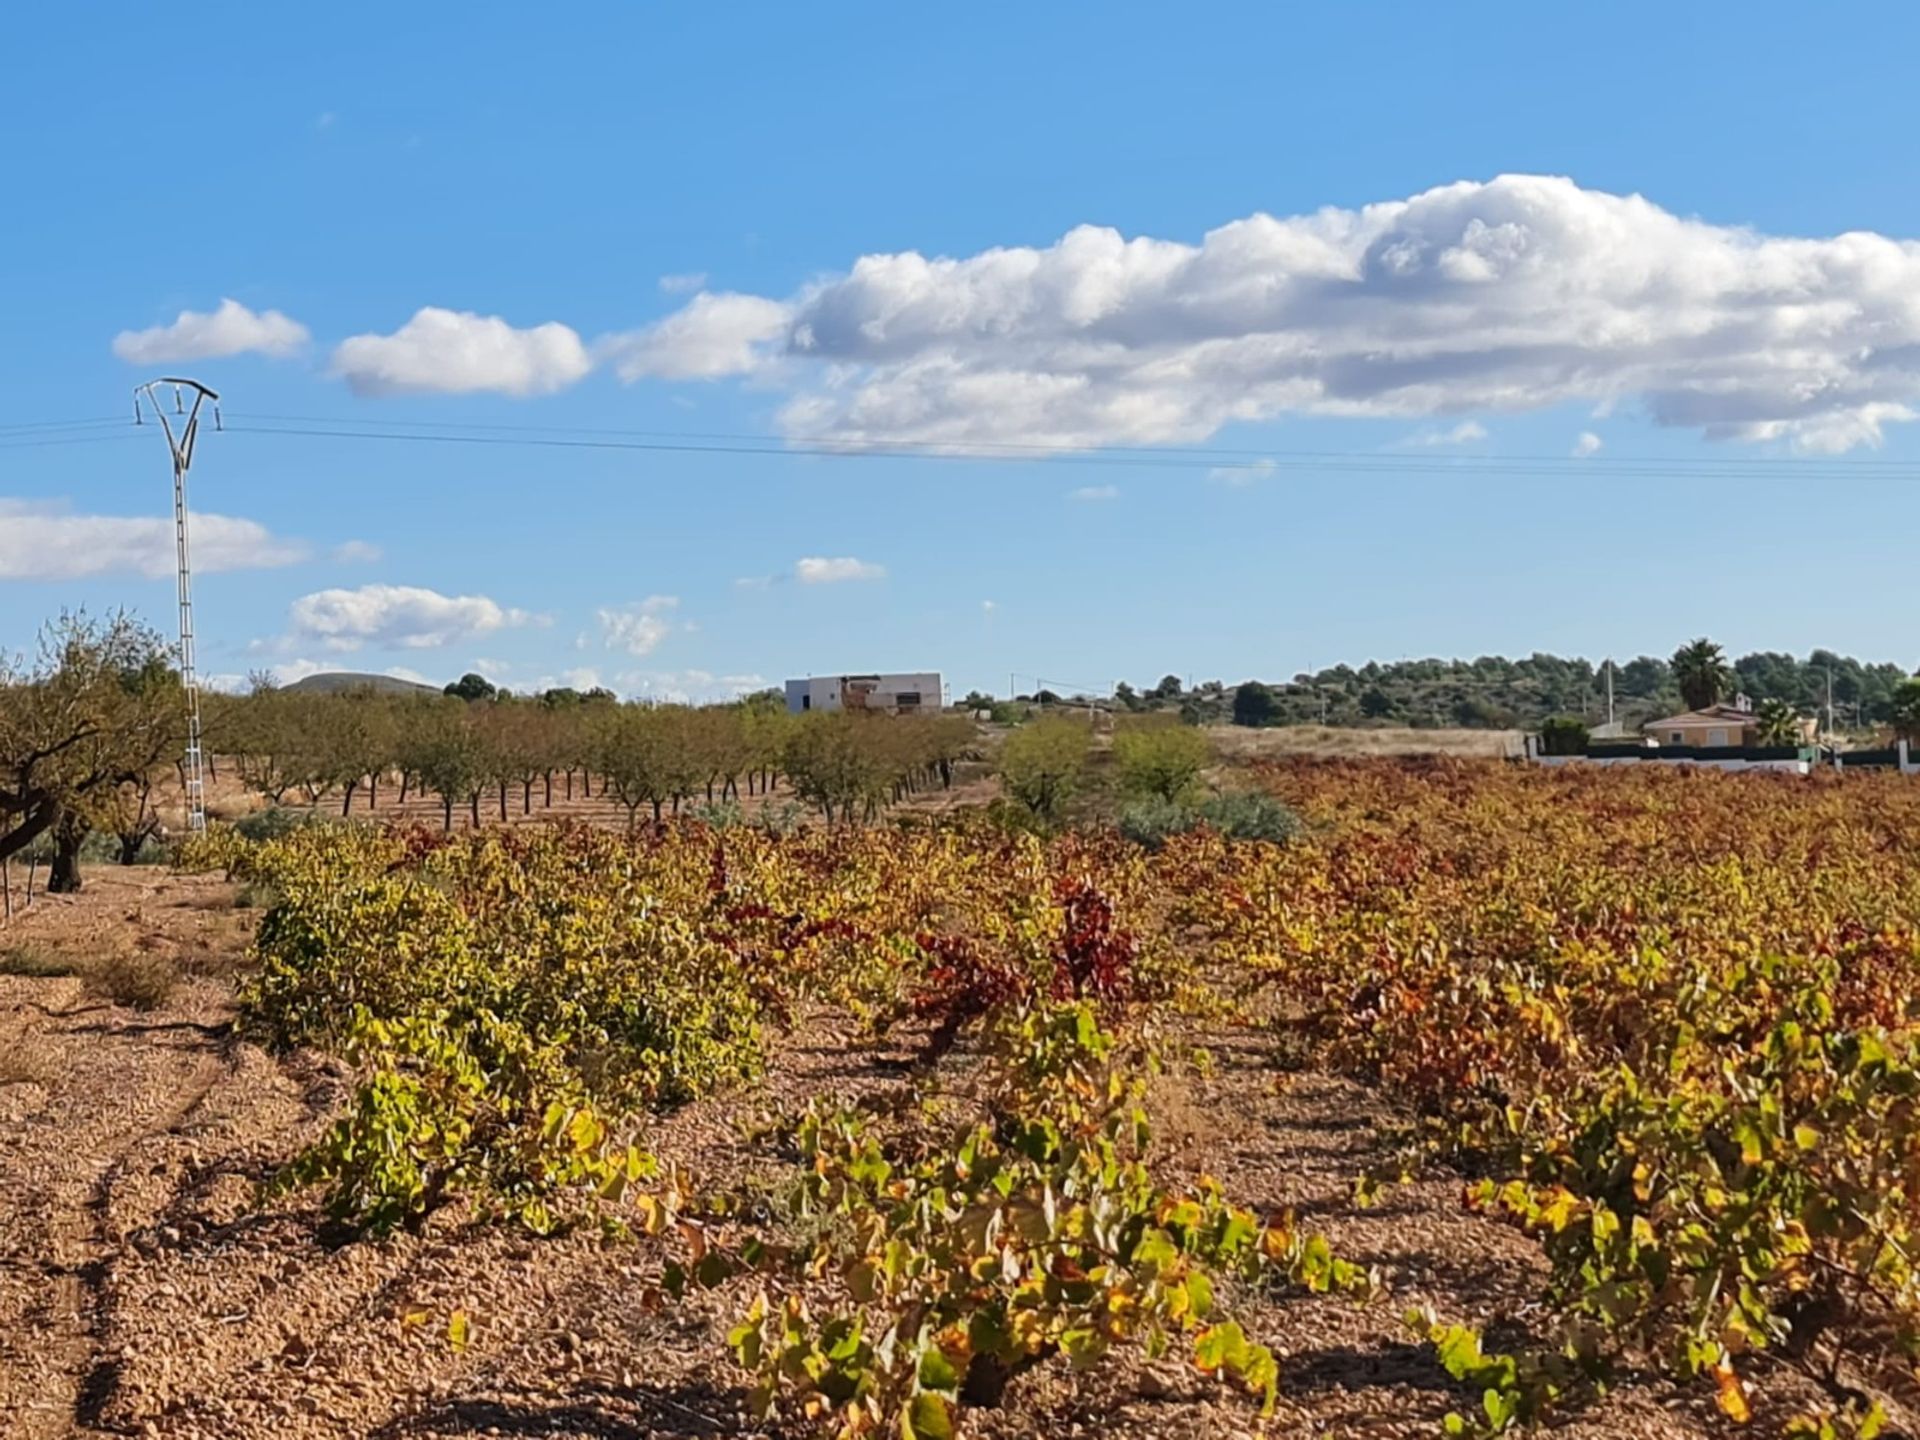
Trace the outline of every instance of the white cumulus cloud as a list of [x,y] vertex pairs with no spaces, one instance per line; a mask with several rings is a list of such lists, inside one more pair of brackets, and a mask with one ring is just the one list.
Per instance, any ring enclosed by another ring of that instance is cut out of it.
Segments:
[[603,642],[607,648],[621,650],[635,656],[645,656],[657,648],[672,631],[670,615],[678,606],[678,597],[655,595],[633,605],[603,608],[597,611]]
[[748,374],[789,389],[781,420],[790,434],[824,441],[1023,442],[1072,446],[1200,441],[1229,423],[1297,414],[1430,418],[1463,411],[1514,412],[1570,403],[1635,405],[1658,423],[1731,439],[1774,439],[1815,451],[1876,443],[1885,424],[1910,419],[1920,405],[1920,243],[1862,231],[1808,240],[1677,216],[1646,199],[1583,188],[1566,178],[1509,175],[1441,186],[1407,198],[1286,218],[1257,214],[1216,228],[1195,244],[1082,225],[1048,247],[1004,246],[957,258],[875,253],[787,298],[703,295],[644,333],[621,373],[711,377]]
[[1464,445],[1487,439],[1488,433],[1484,426],[1473,420],[1467,420],[1445,429],[1432,429],[1419,431],[1408,440],[1410,444],[1429,447]]
[[[173,576],[176,570],[175,536],[171,517],[77,514],[45,502],[0,499],[0,580],[64,580],[128,573],[152,580]],[[189,513],[191,556],[195,570],[201,573],[277,567],[297,563],[308,556],[305,544],[275,535],[257,521],[215,514]]]
[[290,609],[291,638],[297,642],[312,642],[334,651],[353,651],[365,646],[411,649],[433,648],[489,634],[507,627],[528,624],[536,618],[521,610],[506,608],[486,596],[448,596],[424,587],[371,584],[354,589],[334,588],[297,598]]
[[359,539],[350,539],[334,547],[332,555],[336,562],[351,564],[365,564],[376,563],[383,558],[383,551],[378,545]]
[[620,673],[615,678],[620,688],[631,697],[681,704],[695,704],[730,700],[766,687],[769,682],[759,674],[716,674],[701,668],[673,671],[637,671]]
[[577,333],[565,325],[554,322],[518,329],[502,318],[425,306],[392,335],[362,334],[343,340],[333,351],[333,370],[359,395],[492,392],[521,396],[553,393],[578,381],[592,369],[592,360]]
[[1208,472],[1209,479],[1225,484],[1238,487],[1248,486],[1275,473],[1278,467],[1273,459],[1264,457],[1244,463],[1210,468]]
[[770,344],[785,337],[792,311],[787,304],[750,295],[701,293],[675,314],[641,330],[607,337],[601,344],[621,379],[630,381],[646,377],[675,380],[710,379],[750,373],[767,363]]
[[885,566],[850,557],[806,557],[797,561],[794,570],[794,577],[802,584],[820,584],[883,579],[886,573]]
[[157,364],[227,357],[251,352],[280,358],[297,352],[310,339],[307,328],[277,310],[256,312],[228,297],[212,313],[183,310],[171,324],[141,330],[120,332],[111,343],[114,355],[130,363]]
[[1588,458],[1599,452],[1603,447],[1604,442],[1598,435],[1590,431],[1580,433],[1575,442],[1571,452],[1574,458]]

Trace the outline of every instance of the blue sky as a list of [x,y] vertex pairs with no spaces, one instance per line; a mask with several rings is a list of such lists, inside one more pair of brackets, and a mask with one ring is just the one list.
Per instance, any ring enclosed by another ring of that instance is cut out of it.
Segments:
[[[0,648],[21,649],[60,607],[129,608],[171,624],[166,454],[153,431],[17,427],[127,416],[134,381],[184,370],[223,391],[229,432],[206,437],[197,464],[199,643],[203,671],[403,668],[441,681],[479,664],[509,686],[589,676],[628,693],[707,695],[803,672],[940,667],[954,687],[1284,675],[1341,660],[1497,652],[1660,653],[1701,632],[1737,649],[1830,647],[1913,664],[1908,516],[1920,467],[1920,213],[1906,57],[1920,33],[1910,6],[1663,5],[1518,5],[793,7],[463,6],[202,7],[174,27],[45,7],[15,20],[1,111],[11,171],[0,259]],[[680,434],[733,452],[507,445],[508,437],[652,443]],[[488,438],[471,444],[268,433],[299,428]]]

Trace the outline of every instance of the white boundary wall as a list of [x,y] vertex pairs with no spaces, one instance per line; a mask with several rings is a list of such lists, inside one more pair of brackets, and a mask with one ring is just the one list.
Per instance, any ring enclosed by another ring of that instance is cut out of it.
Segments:
[[[1627,766],[1650,764],[1695,765],[1729,771],[1769,770],[1808,775],[1818,762],[1803,759],[1760,760],[1726,759],[1703,760],[1691,757],[1664,757],[1658,747],[1648,747],[1642,755],[1617,757],[1557,756],[1544,754],[1540,748],[1538,735],[1524,736],[1525,758],[1532,763],[1556,767],[1570,765]],[[1910,775],[1920,773],[1920,758],[1910,751],[1908,741],[1897,741],[1899,773]],[[1831,763],[1836,769],[1845,769],[1837,757]]]

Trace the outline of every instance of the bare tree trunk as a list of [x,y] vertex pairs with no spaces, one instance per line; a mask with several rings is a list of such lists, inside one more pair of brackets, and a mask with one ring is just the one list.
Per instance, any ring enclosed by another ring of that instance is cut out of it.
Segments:
[[523,815],[531,815],[531,793],[534,781],[530,778],[523,781]]
[[451,794],[443,796],[443,830],[451,832],[451,817],[453,802]]
[[551,809],[553,802],[553,772],[550,768],[544,772],[545,791],[544,808]]
[[370,811],[377,808],[377,785],[379,776],[377,770],[367,775],[367,785],[368,807]]
[[573,782],[574,772],[572,767],[568,767],[565,771],[565,799],[571,801],[573,797]]
[[472,828],[478,829],[481,823],[479,814],[480,798],[480,791],[476,789],[470,793],[470,811]]
[[346,819],[350,814],[351,801],[358,782],[354,781],[348,781],[345,786],[341,816]]
[[659,798],[652,799],[653,819],[656,826],[661,822],[662,816],[662,802]]
[[0,917],[8,922],[12,920],[13,910],[10,877],[11,857],[0,857],[0,913]]
[[46,890],[51,894],[77,894],[83,888],[79,865],[79,851],[87,832],[86,827],[73,817],[67,816],[55,828],[55,847]]
[[498,807],[500,822],[505,823],[508,818],[508,784],[503,780],[499,787]]
[[401,773],[401,787],[398,802],[403,807],[406,801],[411,777],[404,769]]

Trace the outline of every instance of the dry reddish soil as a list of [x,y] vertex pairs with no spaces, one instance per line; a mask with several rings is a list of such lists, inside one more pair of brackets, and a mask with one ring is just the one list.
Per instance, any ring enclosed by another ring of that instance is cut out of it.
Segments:
[[[44,968],[92,967],[102,955],[161,956],[184,977],[162,1007],[141,1013],[96,998],[83,975],[0,976],[0,1434],[22,1440],[105,1433],[176,1437],[433,1437],[462,1435],[640,1437],[756,1435],[723,1340],[746,1295],[727,1289],[656,1309],[642,1303],[665,1258],[653,1240],[609,1247],[586,1233],[546,1241],[445,1216],[419,1235],[378,1242],[342,1240],[307,1202],[258,1207],[254,1189],[341,1104],[347,1077],[331,1061],[271,1057],[232,1031],[231,991],[253,915],[217,880],[95,867],[80,897],[41,899],[0,934],[0,958],[29,946]],[[1344,1080],[1277,1069],[1267,1042],[1215,1036],[1212,1077],[1167,1084],[1156,1105],[1168,1173],[1214,1173],[1237,1200],[1264,1209],[1293,1208],[1349,1258],[1379,1265],[1391,1293],[1372,1303],[1228,1293],[1229,1309],[1282,1358],[1282,1401],[1267,1435],[1433,1435],[1446,1409],[1473,1405],[1401,1325],[1401,1311],[1421,1302],[1515,1340],[1536,1320],[1542,1259],[1521,1235],[1461,1209],[1458,1180],[1440,1176],[1396,1188],[1372,1211],[1348,1203],[1350,1180],[1377,1154],[1378,1097]],[[1122,1357],[1082,1375],[1048,1364],[1017,1378],[1001,1410],[968,1412],[968,1433],[998,1440],[1043,1436],[1220,1437],[1260,1432],[1253,1405],[1181,1366]],[[774,1044],[770,1072],[758,1086],[691,1105],[658,1123],[651,1145],[699,1178],[740,1174],[739,1120],[815,1096],[869,1096],[906,1082],[831,1017],[817,1015]],[[1705,1436],[1725,1430],[1701,1393],[1630,1383],[1557,1430],[1566,1437]],[[456,1352],[440,1323],[408,1324],[409,1313],[443,1317],[457,1306],[474,1317],[472,1342]],[[1763,1394],[1756,1430],[1777,1431],[1790,1391]]]

